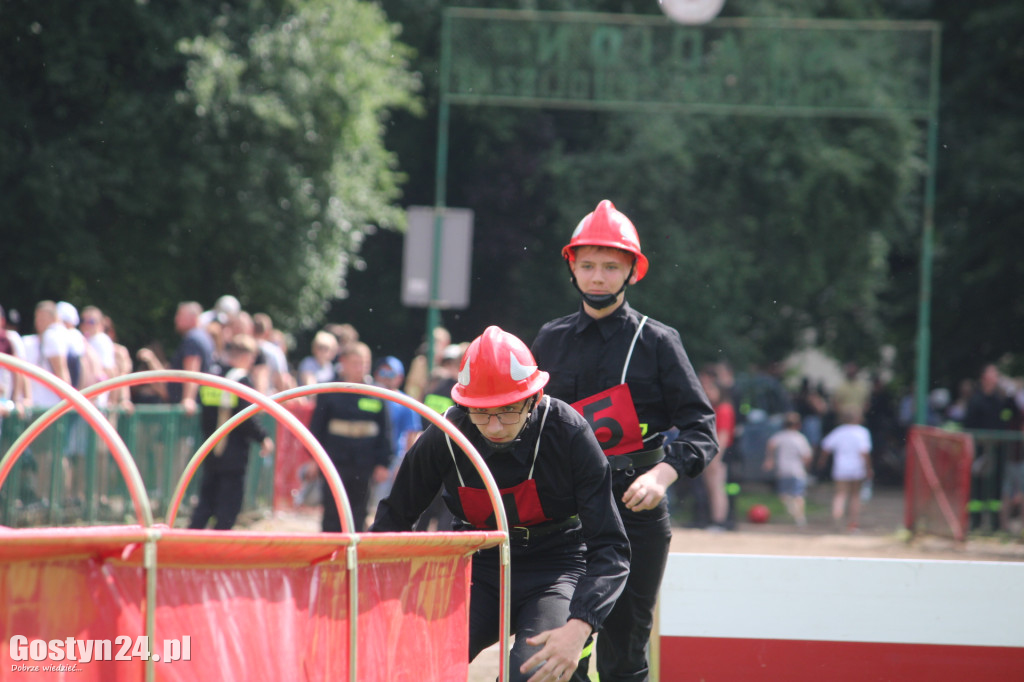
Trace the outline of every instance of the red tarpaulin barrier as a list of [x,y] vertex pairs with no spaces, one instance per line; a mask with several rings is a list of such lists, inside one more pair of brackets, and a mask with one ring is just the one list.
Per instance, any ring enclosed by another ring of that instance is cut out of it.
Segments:
[[[292,492],[302,490],[305,483],[302,478],[303,467],[307,465],[309,475],[318,476],[318,470],[312,457],[304,445],[284,426],[278,425],[275,441],[275,465],[273,503],[273,511],[291,510],[295,508]],[[311,401],[293,401],[282,403],[306,428],[310,424],[315,403]]]
[[[166,525],[155,526],[144,485],[130,454],[112,427],[82,393],[21,360],[0,354],[0,366],[12,368],[56,389],[100,432],[125,477],[139,523],[133,526],[11,530],[0,526],[0,643],[0,680],[26,673],[43,680],[340,680],[465,680],[468,668],[468,608],[472,553],[501,544],[507,558],[507,523],[497,486],[478,453],[459,431],[418,402],[387,389],[339,382],[295,389],[276,396],[280,401],[328,391],[372,395],[406,404],[443,430],[467,453],[483,478],[501,530],[491,532],[300,535],[172,529],[186,486],[218,438],[260,408],[288,427],[278,435],[284,446],[281,489],[290,501],[294,473],[309,459],[325,476],[342,512],[342,529],[354,526],[340,479],[319,443],[305,430],[313,405],[294,403],[291,414],[263,394],[221,377],[177,370],[135,373],[96,384],[88,392],[97,393],[156,380],[197,383],[231,392],[254,403],[215,432],[189,461],[172,496]],[[0,460],[0,486],[30,442],[70,407],[63,403],[44,413]],[[499,641],[504,649],[498,675],[506,680],[509,632],[507,601],[511,569],[503,562]]]
[[[307,535],[176,530],[161,527],[152,529],[157,565],[154,653],[163,659],[155,665],[155,679],[168,681],[205,679],[259,681],[346,679],[349,663],[349,606],[346,555],[355,537],[358,551],[358,679],[362,682],[466,680],[470,557],[475,550],[501,542],[501,532],[474,532],[418,534]],[[122,681],[145,679],[140,643],[145,643],[146,573],[143,563],[147,534],[141,526],[0,530],[1,678],[30,673],[33,680]],[[42,653],[44,660],[18,660],[14,658]],[[121,655],[129,660],[95,660]],[[70,637],[75,660],[68,659]],[[86,648],[93,660],[84,662]]]

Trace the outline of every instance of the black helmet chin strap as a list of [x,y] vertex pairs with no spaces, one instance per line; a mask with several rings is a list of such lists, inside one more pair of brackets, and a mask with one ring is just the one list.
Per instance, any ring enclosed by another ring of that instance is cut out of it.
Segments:
[[581,290],[572,271],[571,264],[567,261],[570,271],[572,284],[580,294],[585,303],[596,310],[600,310],[608,307],[614,304],[617,300],[619,295],[625,291],[629,284],[633,276],[635,268],[635,260],[622,286],[617,292],[610,294],[595,295],[586,293]]

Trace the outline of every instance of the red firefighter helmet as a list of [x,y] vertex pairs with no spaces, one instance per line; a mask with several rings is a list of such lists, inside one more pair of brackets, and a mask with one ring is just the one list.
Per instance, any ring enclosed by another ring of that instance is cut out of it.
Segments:
[[457,381],[451,392],[452,399],[460,405],[476,408],[494,408],[512,404],[540,392],[549,380],[549,374],[538,369],[535,359],[527,346],[520,339],[496,326],[490,326],[470,344],[462,360]]
[[583,218],[573,232],[570,242],[562,250],[562,257],[571,263],[575,260],[575,248],[582,246],[592,246],[609,247],[627,251],[636,257],[636,277],[639,282],[648,271],[648,260],[641,251],[637,230],[628,217],[616,209],[610,200],[602,200],[594,211]]

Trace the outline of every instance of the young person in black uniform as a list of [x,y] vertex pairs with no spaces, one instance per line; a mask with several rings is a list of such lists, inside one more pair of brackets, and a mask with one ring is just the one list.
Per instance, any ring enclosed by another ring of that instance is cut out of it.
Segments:
[[[665,497],[667,488],[682,475],[697,477],[717,451],[714,413],[675,329],[634,311],[625,300],[625,288],[643,278],[648,268],[634,225],[606,199],[580,222],[562,253],[569,266],[573,283],[584,299],[578,312],[544,324],[531,348],[540,366],[550,373],[549,394],[572,404],[592,425],[613,471],[614,496],[630,541],[632,561],[626,588],[606,621],[597,642],[597,669],[602,682],[637,682],[649,679],[649,666],[645,651],[653,624],[654,609],[668,555],[672,529]],[[578,679],[586,679],[590,656],[580,662]]]
[[[193,529],[205,529],[212,517],[216,519],[214,530],[228,530],[233,527],[243,504],[245,475],[252,443],[261,443],[260,455],[265,457],[273,450],[273,442],[257,418],[247,420],[231,431],[226,438],[222,439],[206,457],[202,465],[202,480],[198,502],[192,514],[189,527]],[[204,439],[209,437],[216,429],[236,413],[248,407],[250,403],[227,391],[204,385],[198,391],[201,407],[201,423]],[[257,352],[256,341],[249,335],[241,334],[234,337],[224,349],[228,367],[223,376],[253,389],[253,383],[250,374]],[[221,368],[213,367],[214,372],[220,374]]]
[[[394,457],[389,412],[383,399],[355,393],[329,392],[318,394],[309,429],[321,444],[338,471],[350,503],[356,532],[365,531],[371,484],[380,484],[389,478],[389,467]],[[345,345],[340,351],[339,372],[341,381],[352,383],[366,383],[371,369],[371,350],[362,341]],[[321,477],[321,494],[323,506],[322,527],[323,532],[338,532],[342,530],[339,511],[325,477]]]
[[[587,638],[602,625],[624,585],[629,568],[628,542],[612,497],[611,471],[591,429],[582,417],[562,401],[543,395],[549,374],[539,370],[527,346],[516,337],[492,325],[468,347],[451,395],[456,404],[445,415],[473,444],[482,455],[502,494],[511,530],[511,631],[517,635],[510,656],[510,679],[543,682],[570,679]],[[495,517],[482,480],[467,456],[436,426],[430,425],[407,453],[397,473],[391,493],[379,506],[371,531],[408,531],[443,485],[443,499],[462,529],[496,529]],[[499,639],[499,548],[479,551],[473,558],[470,612],[470,660]]]

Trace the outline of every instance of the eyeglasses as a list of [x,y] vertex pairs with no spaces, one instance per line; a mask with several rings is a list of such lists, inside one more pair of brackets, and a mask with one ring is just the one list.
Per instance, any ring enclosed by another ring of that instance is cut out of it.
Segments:
[[470,421],[475,425],[482,426],[489,424],[492,417],[496,417],[501,425],[514,425],[519,422],[523,413],[522,409],[518,411],[510,411],[497,413],[475,412],[470,411],[469,414]]

